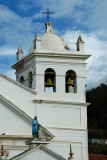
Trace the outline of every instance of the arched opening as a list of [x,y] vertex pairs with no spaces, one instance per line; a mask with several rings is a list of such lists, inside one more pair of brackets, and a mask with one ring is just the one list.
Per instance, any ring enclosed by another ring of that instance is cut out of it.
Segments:
[[24,82],[24,78],[25,77],[21,76],[19,81],[22,85]]
[[31,70],[28,75],[28,87],[31,88],[32,88],[33,76]]
[[49,68],[47,69],[46,69],[44,77],[44,88],[45,92],[56,92],[56,74],[54,70],[50,68]]
[[69,70],[66,72],[65,79],[65,92],[68,93],[76,93],[77,91],[77,86],[76,82],[77,84],[76,79],[76,74],[73,70]]

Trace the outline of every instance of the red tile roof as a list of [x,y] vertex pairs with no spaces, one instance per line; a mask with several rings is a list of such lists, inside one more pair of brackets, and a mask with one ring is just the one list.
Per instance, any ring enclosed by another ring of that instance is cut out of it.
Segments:
[[95,154],[89,154],[89,160],[107,160],[107,155]]

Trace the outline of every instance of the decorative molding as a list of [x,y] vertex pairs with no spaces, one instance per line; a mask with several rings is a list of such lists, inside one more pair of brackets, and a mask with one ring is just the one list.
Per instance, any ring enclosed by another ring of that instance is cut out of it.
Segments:
[[33,139],[34,140],[30,140],[25,142],[27,145],[32,144],[48,144],[52,141],[43,140],[39,140]]
[[60,52],[61,53],[57,52],[53,52],[55,53],[48,51],[43,51],[45,50],[42,51],[38,51],[30,53],[32,54],[27,54],[27,55],[22,58],[24,59],[19,60],[17,63],[12,66],[13,69],[14,67],[14,69],[21,64],[30,59],[33,57],[38,56],[43,58],[44,57],[55,57],[53,58],[57,57],[61,58],[59,57],[66,58],[72,58],[76,59],[74,58],[78,59],[76,58],[80,59],[84,59],[85,60],[91,56],[89,55],[81,54],[81,52],[77,51],[79,52],[75,51],[72,51]]
[[9,135],[0,135],[0,139],[2,140],[3,139],[13,139],[11,140],[18,139],[32,139],[32,136],[30,135],[17,135],[13,134],[15,135],[11,135],[7,134]]
[[79,140],[75,142],[76,141],[66,141],[68,140],[62,141],[63,140],[59,141],[57,140],[53,140],[49,143],[51,144],[52,143],[65,144],[71,144],[69,143],[76,144],[81,144],[83,143]]
[[10,145],[12,146],[8,145],[3,145],[4,149],[4,151],[7,150],[20,150],[24,151],[29,149],[29,146],[21,145],[22,146],[18,145]]
[[45,128],[50,129],[63,130],[67,130],[80,131],[86,131],[87,133],[88,129],[82,129],[70,128],[65,128],[59,127],[61,128],[57,127],[47,127]]
[[82,63],[68,62],[60,62],[52,61],[48,61],[42,60],[44,61],[40,60],[42,61],[38,60],[35,62],[38,64],[44,64],[42,65],[51,64],[55,64],[53,65],[58,64],[59,64],[63,66],[65,65],[69,65],[70,67],[73,66],[77,66],[77,65],[81,67],[82,65],[83,67],[88,63]]
[[[75,107],[69,106],[51,106],[51,107],[64,108],[71,108],[75,109]],[[78,107],[76,107],[76,109],[81,109]]]
[[45,103],[50,103],[59,104],[63,104],[76,105],[80,105],[84,107],[85,106],[91,105],[89,104],[91,103],[86,103],[76,102],[72,102],[64,101],[60,101],[56,100],[58,101],[54,100],[45,100],[35,99],[37,100],[32,100],[36,103],[40,103],[38,104]]
[[[40,76],[44,76],[45,74],[44,73],[40,74],[42,73],[36,73],[36,75]],[[65,75],[60,74],[59,76],[56,72],[56,76],[61,77],[65,77]],[[84,76],[75,76],[78,78],[87,78]]]

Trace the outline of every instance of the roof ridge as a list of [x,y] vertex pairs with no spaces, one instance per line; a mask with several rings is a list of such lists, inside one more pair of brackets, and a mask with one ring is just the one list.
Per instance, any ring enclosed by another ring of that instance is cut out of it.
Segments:
[[55,152],[54,152],[48,148],[42,145],[42,144],[38,145],[41,146],[39,147],[47,151],[48,151],[54,155],[62,160],[67,160],[64,158],[60,155]]
[[20,87],[21,87],[26,90],[30,92],[31,92],[31,93],[36,95],[36,91],[35,91],[28,87],[24,85],[19,82],[12,79],[5,75],[1,73],[0,72],[0,76],[15,84],[19,86]]
[[60,160],[67,160],[60,155],[55,152],[54,152],[41,144],[40,145],[33,148],[34,149],[29,149],[15,156],[8,160],[14,160],[14,158],[17,158],[22,155],[28,152],[29,153],[30,152],[34,152],[32,151],[36,150],[40,148],[46,151],[47,152],[48,152],[55,157],[56,157]]
[[14,104],[6,98],[4,96],[0,95],[0,99],[9,105],[7,106],[10,107],[25,117],[27,120],[32,121],[32,118],[26,113]]

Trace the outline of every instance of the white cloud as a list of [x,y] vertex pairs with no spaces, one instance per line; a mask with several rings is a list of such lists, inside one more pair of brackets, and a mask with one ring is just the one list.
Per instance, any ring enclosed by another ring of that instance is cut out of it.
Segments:
[[10,48],[6,48],[6,50],[3,46],[3,48],[0,48],[0,55],[15,55],[15,54],[17,51],[17,49]]
[[39,4],[37,4],[37,1],[33,1],[33,2],[35,6],[37,5],[41,7],[41,9],[40,13],[39,13],[34,16],[36,18],[42,18],[43,16],[41,13],[42,12],[46,10],[47,6],[51,9],[49,10],[55,13],[54,14],[53,17],[58,19],[59,18],[65,18],[70,21],[72,21],[72,27],[74,27],[78,25],[82,26],[84,29],[85,31],[85,28],[88,28],[88,30],[94,30],[94,33],[95,31],[97,35],[102,36],[107,36],[106,30],[107,26],[107,20],[106,22],[107,16],[107,10],[106,12],[107,6],[107,1],[97,0],[98,1],[82,0],[66,0],[68,1],[62,0],[45,0],[41,0]]
[[[24,52],[28,51],[34,38],[34,33],[35,35],[38,31],[39,32],[41,33],[43,25],[44,24],[37,22],[39,23],[32,23],[32,19],[34,19],[29,17],[24,18],[18,15],[14,12],[12,11],[8,8],[2,5],[0,5],[0,27],[1,25],[0,34],[0,45],[2,41],[3,42],[3,46],[5,50],[3,51],[7,54],[12,54],[11,50],[15,50],[12,48],[18,48],[19,45],[21,45]],[[11,48],[9,50],[9,52],[7,52],[7,48]],[[1,53],[2,53],[2,49],[0,52]]]
[[86,26],[84,27],[89,27],[90,29],[106,31],[107,25],[107,20],[106,22],[107,17],[107,13],[106,11],[107,5],[107,1],[105,0],[101,1],[103,0],[92,1],[94,0],[60,0],[41,0],[37,1],[33,0],[25,0],[24,2],[20,1],[19,8],[23,10],[21,11],[25,10],[29,12],[33,10],[33,9],[38,7],[40,9],[40,13],[35,14],[34,17],[35,18],[41,18],[45,15],[42,14],[42,12],[46,11],[47,7],[51,8],[50,9],[50,11],[54,12],[54,15],[52,15],[56,18],[66,18],[73,22],[72,26],[76,24]]
[[[53,17],[60,18],[68,18],[66,19],[73,22],[72,26],[67,26],[67,31],[62,35],[63,39],[67,42],[71,49],[75,50],[76,49],[75,44],[79,35],[82,35],[82,37],[85,42],[85,47],[86,53],[88,53],[92,55],[87,62],[88,63],[86,68],[87,78],[87,83],[89,87],[94,87],[102,82],[107,82],[107,74],[106,76],[107,70],[107,64],[106,66],[107,56],[106,52],[107,48],[106,44],[107,42],[107,32],[106,34],[107,23],[106,18],[107,20],[107,14],[106,10],[107,6],[107,1],[98,0],[96,1],[85,0],[87,1],[79,0],[66,0],[68,1],[62,0],[42,0],[38,1],[32,0],[33,1],[25,0],[24,3],[20,3],[19,8],[23,10],[24,8],[27,13],[27,11],[31,12],[30,11],[35,8],[32,7],[39,7],[40,9],[40,13],[36,13],[31,17],[23,17],[15,13],[15,11],[11,11],[8,7],[1,5],[0,6],[0,44],[4,42],[3,46],[0,47],[0,55],[14,55],[16,52],[19,45],[21,45],[22,48],[25,53],[27,53],[33,40],[34,36],[37,32],[41,34],[43,31],[44,24],[41,22],[36,23],[38,22],[33,23],[33,20],[38,19],[40,20],[44,16],[46,16],[41,13],[45,11],[47,7],[49,7],[51,11],[55,13]],[[83,31],[71,31],[71,28],[76,30],[76,29],[78,25],[80,25],[80,29]],[[11,76],[12,76],[10,69],[7,74]],[[86,29],[87,27],[90,32],[89,34],[87,30]],[[56,31],[59,32],[57,28],[56,27]],[[81,28],[82,25],[83,28]]]
[[75,44],[79,35],[81,35],[83,40],[84,42],[85,40],[85,50],[86,54],[91,54],[91,57],[86,61],[87,63],[86,69],[86,73],[87,81],[86,82],[88,86],[87,87],[87,88],[94,87],[98,86],[99,84],[104,82],[107,83],[107,53],[106,55],[107,47],[107,41],[101,40],[93,33],[84,33],[80,31],[72,31],[68,30],[63,36],[63,37],[67,43],[70,47],[71,49],[75,50],[76,46]]

